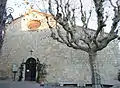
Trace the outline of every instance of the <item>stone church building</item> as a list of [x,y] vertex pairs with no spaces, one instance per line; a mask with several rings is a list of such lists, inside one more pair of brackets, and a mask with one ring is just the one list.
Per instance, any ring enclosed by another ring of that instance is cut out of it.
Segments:
[[[47,66],[47,73],[46,80],[49,82],[56,82],[67,81],[78,82],[83,81],[86,83],[91,83],[91,74],[88,60],[88,56],[86,52],[79,50],[75,50],[64,45],[54,40],[50,37],[50,31],[47,24],[46,15],[49,19],[51,24],[54,28],[55,24],[55,21],[50,17],[52,16],[48,14],[35,11],[32,11],[16,19],[11,23],[6,25],[6,34],[5,34],[3,46],[1,51],[0,62],[0,76],[8,76],[10,79],[12,76],[12,66],[14,65],[19,68],[19,67],[22,62],[31,64],[29,66],[29,67],[24,66],[23,76],[23,80],[28,80],[27,77],[31,77],[32,76],[28,74],[34,73],[33,77],[36,78],[37,74],[36,67],[33,67],[36,65],[33,65],[32,60],[34,62],[35,61],[36,63],[37,58],[39,59],[41,63],[44,63],[49,66]],[[117,75],[120,63],[120,54],[119,47],[116,42],[116,40],[114,40],[104,49],[102,51],[98,52],[98,60],[97,58],[99,68],[100,70],[100,74],[102,81],[102,83],[109,83],[117,79]],[[16,78],[17,80],[19,72],[18,72]],[[32,68],[32,70],[29,69]]]

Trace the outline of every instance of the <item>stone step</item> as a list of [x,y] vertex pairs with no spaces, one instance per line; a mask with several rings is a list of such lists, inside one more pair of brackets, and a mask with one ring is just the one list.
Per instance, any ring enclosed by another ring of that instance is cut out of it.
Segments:
[[83,83],[71,82],[59,82],[59,84],[58,82],[59,86],[63,87],[64,86],[77,86],[77,87],[81,86],[85,86],[85,84]]

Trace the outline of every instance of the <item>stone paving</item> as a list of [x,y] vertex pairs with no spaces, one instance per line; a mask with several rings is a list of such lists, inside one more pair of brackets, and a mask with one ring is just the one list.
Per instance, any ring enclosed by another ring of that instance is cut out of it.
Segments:
[[51,84],[47,84],[44,86],[39,86],[41,85],[35,82],[27,81],[21,81],[21,82],[9,80],[5,81],[6,80],[0,80],[0,88],[82,88],[80,87],[72,87],[68,86],[70,87],[66,86],[62,87],[58,86],[54,86]]
[[0,81],[0,88],[40,88],[40,85],[34,82],[21,82],[9,80],[5,81]]
[[[85,88],[83,87],[79,87],[67,86],[59,87],[61,86],[56,86],[51,84],[47,84],[44,86],[39,86],[41,85],[35,82],[29,81],[21,81],[21,82],[9,80],[0,80],[0,88]],[[111,88],[119,88],[120,88],[120,84],[120,83],[117,83],[116,85]],[[90,87],[84,87],[87,88],[92,88]],[[105,87],[103,88],[107,88],[109,87]],[[119,86],[119,87],[118,87],[118,86]]]

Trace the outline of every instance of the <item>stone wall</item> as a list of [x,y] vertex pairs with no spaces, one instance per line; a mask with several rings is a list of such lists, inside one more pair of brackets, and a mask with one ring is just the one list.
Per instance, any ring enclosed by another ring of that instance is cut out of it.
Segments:
[[[8,75],[10,76],[12,75],[11,71],[11,67],[13,63],[15,63],[19,66],[22,62],[23,60],[25,61],[30,57],[34,57],[35,59],[39,58],[39,59],[42,63],[46,63],[48,65],[47,72],[48,72],[47,79],[48,82],[70,81],[85,81],[88,83],[90,83],[91,78],[91,74],[88,59],[88,54],[83,51],[79,50],[75,50],[71,48],[68,48],[67,46],[57,42],[50,37],[50,31],[47,29],[35,31],[34,32],[30,31],[22,31],[21,28],[21,19],[17,19],[11,24],[7,26],[6,35],[4,41],[0,62],[0,69],[4,69],[6,70]],[[118,44],[117,46],[116,41],[113,41],[104,49],[102,51],[98,52],[98,63],[100,70],[101,73],[100,74],[102,78],[102,82],[108,82],[113,80],[116,79],[117,73],[119,66],[119,53]],[[33,50],[33,54],[31,56],[30,51],[31,50]]]

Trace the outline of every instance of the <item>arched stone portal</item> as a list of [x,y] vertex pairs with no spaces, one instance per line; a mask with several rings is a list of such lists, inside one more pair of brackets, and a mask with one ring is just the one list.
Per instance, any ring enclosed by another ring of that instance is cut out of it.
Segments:
[[29,57],[31,58],[28,58],[25,64],[25,80],[28,81],[35,81],[36,79],[36,61],[33,57]]

